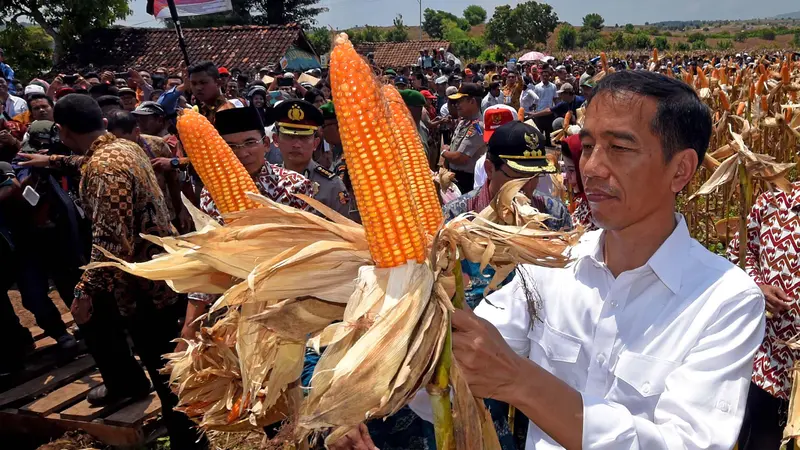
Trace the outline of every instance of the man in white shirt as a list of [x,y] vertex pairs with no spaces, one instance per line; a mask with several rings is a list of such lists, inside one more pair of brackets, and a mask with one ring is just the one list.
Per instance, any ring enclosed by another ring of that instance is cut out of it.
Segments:
[[[622,71],[609,75],[598,84],[596,94],[589,106],[581,135],[584,148],[580,162],[582,179],[595,222],[602,230],[587,233],[573,251],[574,263],[562,270],[526,266],[514,280],[477,307],[475,312],[457,310],[452,316],[454,355],[474,395],[510,403],[531,420],[526,443],[527,450],[562,449],[729,449],[734,446],[744,412],[754,354],[764,335],[764,299],[758,287],[740,270],[692,239],[682,216],[675,214],[676,195],[689,183],[708,145],[712,126],[709,112],[693,90],[679,81],[651,72]],[[421,392],[410,405],[419,415],[430,418],[429,398]]]
[[484,112],[490,107],[497,105],[501,105],[506,104],[506,99],[504,95],[501,90],[499,82],[494,82],[489,85],[488,92],[482,100],[481,105],[481,111]]
[[4,77],[0,76],[0,100],[5,106],[5,112],[9,118],[12,118],[19,114],[23,113],[28,110],[26,101],[19,97],[10,94],[8,81]]
[[[553,106],[557,95],[557,89],[555,84],[550,81],[553,75],[552,68],[546,64],[541,68],[541,79],[543,80],[534,87],[534,92],[538,99],[534,112],[540,112]],[[547,145],[551,146],[550,135],[553,131],[552,123],[555,118],[553,114],[535,118],[534,121],[538,129],[542,131],[547,141]]]
[[527,84],[521,95],[520,102],[522,108],[526,116],[535,112],[535,108],[539,101],[539,98],[535,91],[535,85],[531,83],[532,84]]

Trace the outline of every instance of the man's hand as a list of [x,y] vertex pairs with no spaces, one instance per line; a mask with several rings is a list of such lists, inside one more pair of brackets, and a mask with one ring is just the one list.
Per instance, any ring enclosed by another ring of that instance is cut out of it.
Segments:
[[473,394],[478,397],[495,399],[508,402],[508,396],[504,395],[513,384],[515,378],[520,371],[520,364],[521,358],[510,348],[496,328],[489,322],[477,316],[470,310],[455,310],[452,317],[453,332],[452,337],[454,356],[463,372]]
[[85,294],[82,294],[81,296],[74,299],[71,305],[70,310],[76,324],[81,325],[85,324],[91,319],[93,312],[93,303],[91,298]]
[[18,150],[21,146],[19,141],[12,135],[7,130],[3,130],[0,134],[0,143],[3,147],[14,148]]
[[131,82],[137,87],[141,88],[141,86],[145,84],[144,80],[140,74],[139,72],[132,68],[129,68],[128,72],[129,78],[128,78],[130,86]]
[[151,159],[152,166],[155,171],[160,172],[164,172],[173,170],[171,163],[172,158],[160,157]]
[[759,286],[765,296],[766,304],[766,310],[774,315],[778,315],[790,309],[790,306],[793,301],[780,287],[764,284]]
[[363,423],[352,429],[344,436],[328,447],[331,450],[379,450],[375,445],[370,436],[367,426]]
[[50,156],[45,154],[23,153],[18,153],[17,157],[19,157],[25,160],[19,162],[19,166],[23,167],[44,168],[49,167]]

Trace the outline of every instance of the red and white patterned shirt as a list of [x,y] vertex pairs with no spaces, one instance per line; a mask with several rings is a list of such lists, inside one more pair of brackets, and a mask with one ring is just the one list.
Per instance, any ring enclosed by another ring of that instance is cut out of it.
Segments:
[[[260,194],[278,203],[303,210],[310,211],[310,206],[294,194],[303,194],[313,198],[313,183],[303,176],[297,173],[269,163],[265,163],[257,175],[253,179],[260,192]],[[200,209],[222,224],[223,220],[219,211],[214,203],[208,190],[204,187],[201,192],[200,203]]]
[[[789,310],[766,321],[765,337],[755,356],[752,382],[775,397],[789,400],[792,383],[791,367],[799,353],[782,344],[800,334],[800,243],[800,182],[795,182],[791,193],[777,192],[765,192],[757,200],[748,217],[745,270],[758,285],[765,284],[775,286],[785,291],[792,300]],[[728,249],[728,258],[737,265],[739,261],[739,238],[738,233],[731,242]]]

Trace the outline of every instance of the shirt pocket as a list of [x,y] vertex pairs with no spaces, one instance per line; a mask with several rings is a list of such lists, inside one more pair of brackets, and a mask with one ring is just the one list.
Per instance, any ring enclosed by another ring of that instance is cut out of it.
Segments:
[[531,342],[530,359],[549,372],[566,382],[577,390],[583,385],[585,376],[581,375],[584,371],[578,370],[578,362],[582,346],[580,339],[553,328],[546,320],[542,323],[538,324],[528,333],[528,337]]
[[656,403],[666,388],[666,378],[680,365],[675,362],[625,350],[620,355],[613,372],[615,378],[613,386],[607,397],[608,400],[626,405],[633,415],[642,415],[652,418]]

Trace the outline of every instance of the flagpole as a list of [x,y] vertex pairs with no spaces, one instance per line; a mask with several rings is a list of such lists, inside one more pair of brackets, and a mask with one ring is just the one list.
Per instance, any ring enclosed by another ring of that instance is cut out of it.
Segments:
[[178,38],[179,45],[183,55],[184,61],[186,65],[187,69],[190,65],[190,61],[184,37],[180,21],[175,4],[174,0],[167,0],[168,5],[172,21],[173,21]]

